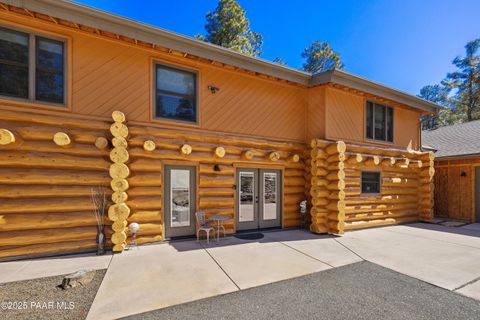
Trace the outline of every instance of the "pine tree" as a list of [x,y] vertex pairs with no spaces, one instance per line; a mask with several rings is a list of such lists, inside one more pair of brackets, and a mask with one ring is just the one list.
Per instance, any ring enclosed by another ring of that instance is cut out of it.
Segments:
[[246,12],[239,4],[236,0],[220,0],[214,12],[208,12],[206,15],[207,24],[205,25],[206,35],[197,35],[196,38],[207,42],[231,49],[238,52],[253,56],[259,56],[262,52],[263,39],[262,35],[251,30],[250,26],[250,22],[246,17]]
[[466,56],[462,58],[457,56],[452,62],[458,69],[457,71],[447,74],[447,78],[442,83],[451,89],[456,90],[454,104],[466,114],[466,121],[470,121],[480,119],[480,56],[477,52],[480,47],[480,38],[467,43],[465,47],[466,51]]
[[314,41],[309,47],[305,48],[303,53],[301,54],[302,58],[307,59],[303,65],[303,70],[312,73],[318,73],[322,72],[336,68],[343,69],[344,65],[339,54],[333,51],[328,42]]

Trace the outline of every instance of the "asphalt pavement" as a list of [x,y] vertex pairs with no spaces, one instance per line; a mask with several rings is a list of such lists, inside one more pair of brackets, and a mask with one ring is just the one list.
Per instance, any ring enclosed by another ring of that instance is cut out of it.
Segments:
[[[414,320],[429,319],[444,319],[455,320],[480,319],[480,302],[447,290],[404,275],[369,262],[364,261],[296,278],[179,305],[131,316],[125,319],[233,319],[237,320],[248,319],[369,319],[410,319]],[[168,290],[168,288],[159,288],[159,290]]]

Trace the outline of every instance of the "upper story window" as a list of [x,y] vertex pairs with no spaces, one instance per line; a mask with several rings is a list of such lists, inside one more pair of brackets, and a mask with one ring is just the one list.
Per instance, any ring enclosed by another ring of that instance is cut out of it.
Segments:
[[196,73],[156,64],[155,67],[155,117],[160,118],[164,118],[189,122],[197,123],[197,84],[196,86],[197,77]]
[[31,100],[31,101],[61,104],[65,104],[65,42],[0,27],[0,96],[10,97]]
[[393,142],[393,108],[373,102],[367,101],[366,110],[366,137],[370,139],[389,142]]

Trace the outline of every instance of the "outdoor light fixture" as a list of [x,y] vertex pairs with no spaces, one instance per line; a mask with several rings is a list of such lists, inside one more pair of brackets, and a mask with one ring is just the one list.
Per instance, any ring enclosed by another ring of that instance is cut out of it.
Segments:
[[465,171],[464,171],[462,171],[460,175],[462,177],[468,176],[467,175]]
[[132,235],[132,241],[129,243],[128,248],[129,249],[134,248],[132,247],[137,247],[136,236],[140,228],[139,224],[135,222],[132,222],[128,227],[129,231]]
[[208,85],[208,88],[212,94],[214,94],[220,90],[221,89],[212,85]]
[[216,164],[213,166],[213,170],[218,172],[221,171],[221,170],[218,164]]

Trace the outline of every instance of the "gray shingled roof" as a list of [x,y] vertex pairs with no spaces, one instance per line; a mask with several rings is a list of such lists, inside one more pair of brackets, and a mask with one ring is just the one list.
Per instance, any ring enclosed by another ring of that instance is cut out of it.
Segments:
[[423,147],[437,150],[435,154],[436,157],[445,157],[462,156],[480,154],[480,120],[476,120],[468,123],[447,126],[432,130],[428,130],[422,131],[422,143]]

